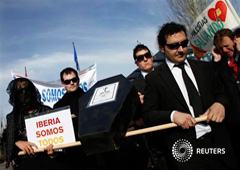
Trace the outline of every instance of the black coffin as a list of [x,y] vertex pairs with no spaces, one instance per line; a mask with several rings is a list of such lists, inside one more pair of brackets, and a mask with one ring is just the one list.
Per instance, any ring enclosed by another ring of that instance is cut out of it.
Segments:
[[140,102],[138,95],[135,88],[131,82],[122,75],[119,75],[99,81],[84,95],[83,95],[79,101],[79,119],[78,136],[83,148],[87,155],[89,155],[109,151],[114,150],[118,148],[123,138],[124,138],[130,122],[132,119]]

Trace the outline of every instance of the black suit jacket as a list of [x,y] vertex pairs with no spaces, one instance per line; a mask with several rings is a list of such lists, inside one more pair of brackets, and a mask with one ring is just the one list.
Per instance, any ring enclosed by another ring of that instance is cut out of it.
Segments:
[[[227,62],[221,61],[219,62],[213,62],[215,67],[215,71],[217,75],[220,79],[225,88],[227,95],[229,99],[229,106],[227,109],[226,120],[229,125],[233,125],[240,124],[240,83],[238,83],[233,74],[233,72],[231,68],[229,68]],[[238,66],[238,75],[240,75],[240,61],[239,59]],[[238,79],[240,79],[240,76],[238,76]]]
[[[169,68],[165,61],[162,65],[157,68],[151,73],[146,76],[146,81],[147,85],[145,90],[144,103],[144,121],[148,126],[152,126],[169,123],[171,122],[170,117],[173,110],[190,113],[189,109],[179,88]],[[196,80],[202,100],[204,111],[206,111],[214,102],[218,102],[226,106],[228,102],[225,95],[223,86],[220,83],[219,79],[215,76],[210,63],[197,61],[193,60],[188,60]],[[194,166],[194,156],[189,160],[187,164],[179,164],[174,158],[172,154],[172,147],[175,142],[180,139],[186,139],[192,144],[194,149],[196,149],[195,145],[196,141],[196,133],[194,127],[187,130],[180,127],[177,127],[162,131],[163,135],[164,144],[164,148],[166,151],[166,155],[172,166],[176,168],[177,166],[183,169],[192,169]],[[232,163],[228,156],[232,156],[232,151],[231,147],[229,143],[229,137],[225,132],[225,128],[223,124],[211,123],[212,131],[216,147],[222,147],[226,148],[226,153],[223,157],[226,164],[231,167]],[[231,154],[227,156],[227,154]]]
[[[78,116],[79,112],[79,102],[80,98],[86,93],[79,87],[78,88],[76,91],[69,93],[66,92],[62,98],[56,103],[55,103],[53,107],[54,109],[66,106],[70,106],[71,115],[72,114],[76,114],[74,115]],[[74,130],[76,138],[77,138],[78,133],[78,117],[72,118]]]
[[144,90],[146,86],[146,83],[144,78],[141,73],[140,74],[133,82],[134,85],[137,91],[137,92],[141,92],[141,94],[144,94]]
[[[138,93],[139,91],[142,95],[144,94],[144,90],[146,86],[146,83],[144,78],[141,73],[140,74],[133,82],[135,88]],[[137,110],[134,116],[133,120],[138,120],[136,119],[142,118],[142,110],[143,108],[141,103],[139,103],[139,107],[138,105]]]
[[85,93],[79,86],[78,89],[76,91],[69,93],[66,92],[62,98],[56,103],[54,104],[53,109],[58,108],[66,106],[70,106],[71,114],[73,114],[78,115],[79,109],[79,100],[81,96],[85,94]]

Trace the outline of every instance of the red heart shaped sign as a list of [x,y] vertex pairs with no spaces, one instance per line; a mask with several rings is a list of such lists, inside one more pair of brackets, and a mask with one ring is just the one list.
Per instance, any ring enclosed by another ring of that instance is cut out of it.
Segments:
[[215,6],[215,8],[212,8],[208,10],[208,15],[211,20],[216,21],[217,18],[220,18],[222,22],[223,21],[224,22],[226,18],[227,11],[227,7],[225,3],[222,1],[218,1]]

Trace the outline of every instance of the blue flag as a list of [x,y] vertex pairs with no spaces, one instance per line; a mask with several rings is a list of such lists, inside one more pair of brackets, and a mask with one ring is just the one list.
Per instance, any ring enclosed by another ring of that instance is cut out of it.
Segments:
[[78,71],[79,73],[80,69],[77,57],[77,53],[75,47],[74,42],[73,42],[74,56],[74,60],[76,64],[76,68]]

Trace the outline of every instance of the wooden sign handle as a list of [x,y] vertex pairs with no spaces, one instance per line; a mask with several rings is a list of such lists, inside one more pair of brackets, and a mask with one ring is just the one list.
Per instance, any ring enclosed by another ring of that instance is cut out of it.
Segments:
[[[174,123],[167,123],[169,124],[160,125],[147,128],[140,129],[138,130],[130,131],[126,133],[125,137],[128,137],[141,134],[157,131],[166,129],[171,128],[179,126],[178,125]],[[58,149],[72,147],[76,146],[80,146],[81,144],[81,142],[79,141],[75,142],[66,144],[58,145],[53,146],[53,149]],[[199,122],[206,121],[207,117],[208,116],[200,116],[202,117],[195,118],[195,119],[197,123]],[[42,148],[38,149],[34,149],[34,153],[43,152],[44,152],[44,149]],[[25,155],[25,152],[21,151],[17,154],[20,155]]]
[[[81,142],[79,141],[75,142],[65,144],[57,145],[53,146],[53,149],[61,149],[70,147],[79,146],[81,145]],[[39,149],[34,149],[34,153],[44,152],[44,148],[37,148]],[[20,151],[18,154],[19,156],[27,154],[23,151]]]
[[[125,136],[127,137],[141,134],[152,132],[166,129],[171,128],[179,126],[178,125],[174,123],[167,123],[169,124],[165,124],[151,127],[147,128],[145,128],[137,130],[127,132]],[[200,116],[202,117],[195,118],[195,119],[197,123],[199,122],[206,121],[207,117],[208,116]]]

